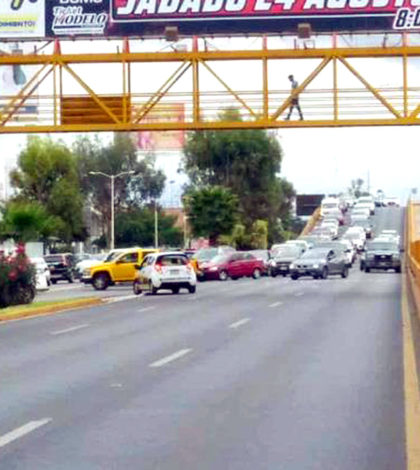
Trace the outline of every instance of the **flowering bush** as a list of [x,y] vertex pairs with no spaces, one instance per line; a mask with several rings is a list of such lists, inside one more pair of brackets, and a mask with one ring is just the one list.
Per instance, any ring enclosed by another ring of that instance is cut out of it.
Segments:
[[30,263],[25,253],[23,245],[18,245],[15,255],[5,256],[4,252],[0,252],[0,307],[6,307],[10,305],[15,305],[32,302],[35,294],[35,269]]

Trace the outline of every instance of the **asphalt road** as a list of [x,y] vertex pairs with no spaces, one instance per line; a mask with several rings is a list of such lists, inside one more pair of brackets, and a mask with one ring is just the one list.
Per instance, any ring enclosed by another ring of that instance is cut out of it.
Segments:
[[[363,273],[355,266],[347,279],[332,277],[327,280],[268,278],[199,284],[197,294],[145,296],[131,300],[121,299],[109,305],[0,325],[0,469],[11,470],[65,469],[218,470],[316,470],[397,470],[406,468],[400,292],[401,276],[392,272]],[[378,228],[401,228],[402,209],[381,209],[375,219]]]

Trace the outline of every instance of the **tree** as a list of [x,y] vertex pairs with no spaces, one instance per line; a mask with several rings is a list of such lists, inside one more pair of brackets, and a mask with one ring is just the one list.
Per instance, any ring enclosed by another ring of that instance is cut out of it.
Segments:
[[33,203],[11,202],[5,208],[2,221],[0,225],[1,237],[3,240],[11,238],[17,242],[26,242],[40,239],[41,238],[45,239],[53,233],[61,225],[61,220],[48,214],[44,207],[38,203]]
[[[197,131],[189,134],[184,150],[185,156],[183,163],[183,167],[190,179],[192,188],[201,188],[210,185],[218,185],[228,188],[239,197],[239,205],[240,219],[248,231],[256,220],[266,220],[268,224],[268,230],[270,242],[276,238],[278,221],[280,218],[284,226],[289,222],[290,218],[291,201],[295,194],[291,184],[278,176],[281,168],[282,150],[275,136],[263,130],[234,130],[230,131]],[[230,109],[223,112],[220,117],[221,120],[237,121],[242,119],[237,111]]]
[[154,160],[152,156],[148,156],[139,162],[136,145],[130,134],[124,133],[115,133],[112,141],[108,144],[103,144],[97,136],[92,139],[86,136],[79,139],[73,144],[73,151],[77,158],[77,165],[83,193],[90,202],[102,215],[102,222],[105,232],[110,225],[111,213],[110,201],[111,197],[110,181],[101,176],[93,176],[88,173],[98,171],[109,175],[129,171],[134,171],[135,175],[125,176],[115,179],[115,193],[114,204],[117,215],[119,211],[135,207],[139,207],[150,201],[159,198],[164,187],[165,177],[162,171],[154,169]]
[[28,138],[26,147],[19,156],[17,169],[13,170],[10,175],[12,184],[18,191],[14,201],[23,204],[36,203],[41,205],[49,216],[54,217],[55,234],[68,244],[75,239],[82,239],[86,236],[83,224],[83,199],[80,188],[75,158],[63,142],[54,142],[49,137],[43,138],[32,136]]
[[362,189],[364,184],[364,180],[360,178],[358,178],[356,179],[351,181],[351,185],[349,189],[349,191],[355,198],[359,198],[362,194]]
[[[116,237],[117,245],[122,247],[127,246],[154,246],[154,228],[155,220],[153,206],[142,208],[131,208],[125,211],[120,212],[116,220]],[[174,227],[175,217],[165,215],[159,211],[158,216],[158,236],[160,245],[176,247],[181,246],[183,242],[183,233],[179,228]]]
[[187,212],[191,226],[193,235],[199,237],[205,237],[209,238],[210,244],[214,245],[220,235],[227,235],[231,233],[237,220],[238,204],[238,198],[229,189],[217,186],[207,187],[202,189],[190,190],[184,198]]

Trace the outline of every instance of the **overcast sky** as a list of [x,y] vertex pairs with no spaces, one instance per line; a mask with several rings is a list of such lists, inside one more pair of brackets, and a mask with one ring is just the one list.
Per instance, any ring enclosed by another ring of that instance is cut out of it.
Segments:
[[[371,190],[383,189],[388,195],[395,195],[404,200],[412,187],[419,187],[420,169],[417,152],[419,128],[415,126],[400,127],[287,129],[278,129],[277,134],[284,152],[282,174],[292,182],[299,193],[328,193],[342,191],[350,185],[351,180],[359,177],[365,180],[370,176]],[[395,59],[376,61],[377,59],[358,64],[374,86],[401,86],[401,70]],[[217,64],[218,71],[233,88],[237,87],[241,90],[255,90],[261,88],[261,73],[253,73],[249,63]],[[269,66],[270,89],[277,88],[289,89],[290,85],[287,79],[288,73],[293,73],[299,81],[303,80],[314,67],[313,62],[289,61],[278,61]],[[0,162],[0,177],[14,165],[18,155],[27,140],[25,135],[0,135],[0,146],[2,158]],[[102,65],[99,73],[89,69],[90,84],[98,75],[107,76],[109,80],[99,80],[101,93],[116,92],[113,78],[122,75],[119,69],[107,69],[106,75]],[[158,166],[165,169],[169,181],[181,181],[177,171],[180,159],[172,156],[158,155],[157,162]],[[417,86],[420,82],[420,62],[413,62],[409,69],[409,86]],[[162,75],[158,84],[154,75],[147,83],[143,75],[141,79],[132,81],[140,83],[143,90],[155,90],[166,77]],[[109,51],[113,46],[105,42],[91,42],[85,47],[94,49],[103,48]],[[329,88],[331,84],[331,75],[320,77],[315,86]],[[63,138],[69,143],[76,137],[72,134],[55,134],[53,138]],[[353,78],[343,75],[342,79],[347,87],[356,86]],[[234,40],[230,40],[227,48],[234,48],[236,44]],[[303,98],[301,104],[305,115],[305,103]],[[161,48],[161,43],[154,46],[156,51]],[[209,89],[216,85],[209,82]],[[110,134],[102,134],[105,140]],[[72,44],[66,43],[68,49]],[[255,40],[252,47],[256,47]]]

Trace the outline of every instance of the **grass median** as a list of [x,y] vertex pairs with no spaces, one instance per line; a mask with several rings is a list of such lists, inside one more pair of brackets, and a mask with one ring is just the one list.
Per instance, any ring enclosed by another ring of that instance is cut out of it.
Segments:
[[98,305],[103,303],[103,299],[96,297],[88,297],[90,298],[69,299],[35,302],[31,304],[14,306],[3,309],[0,310],[0,322],[10,320],[39,315],[50,314],[86,306]]

